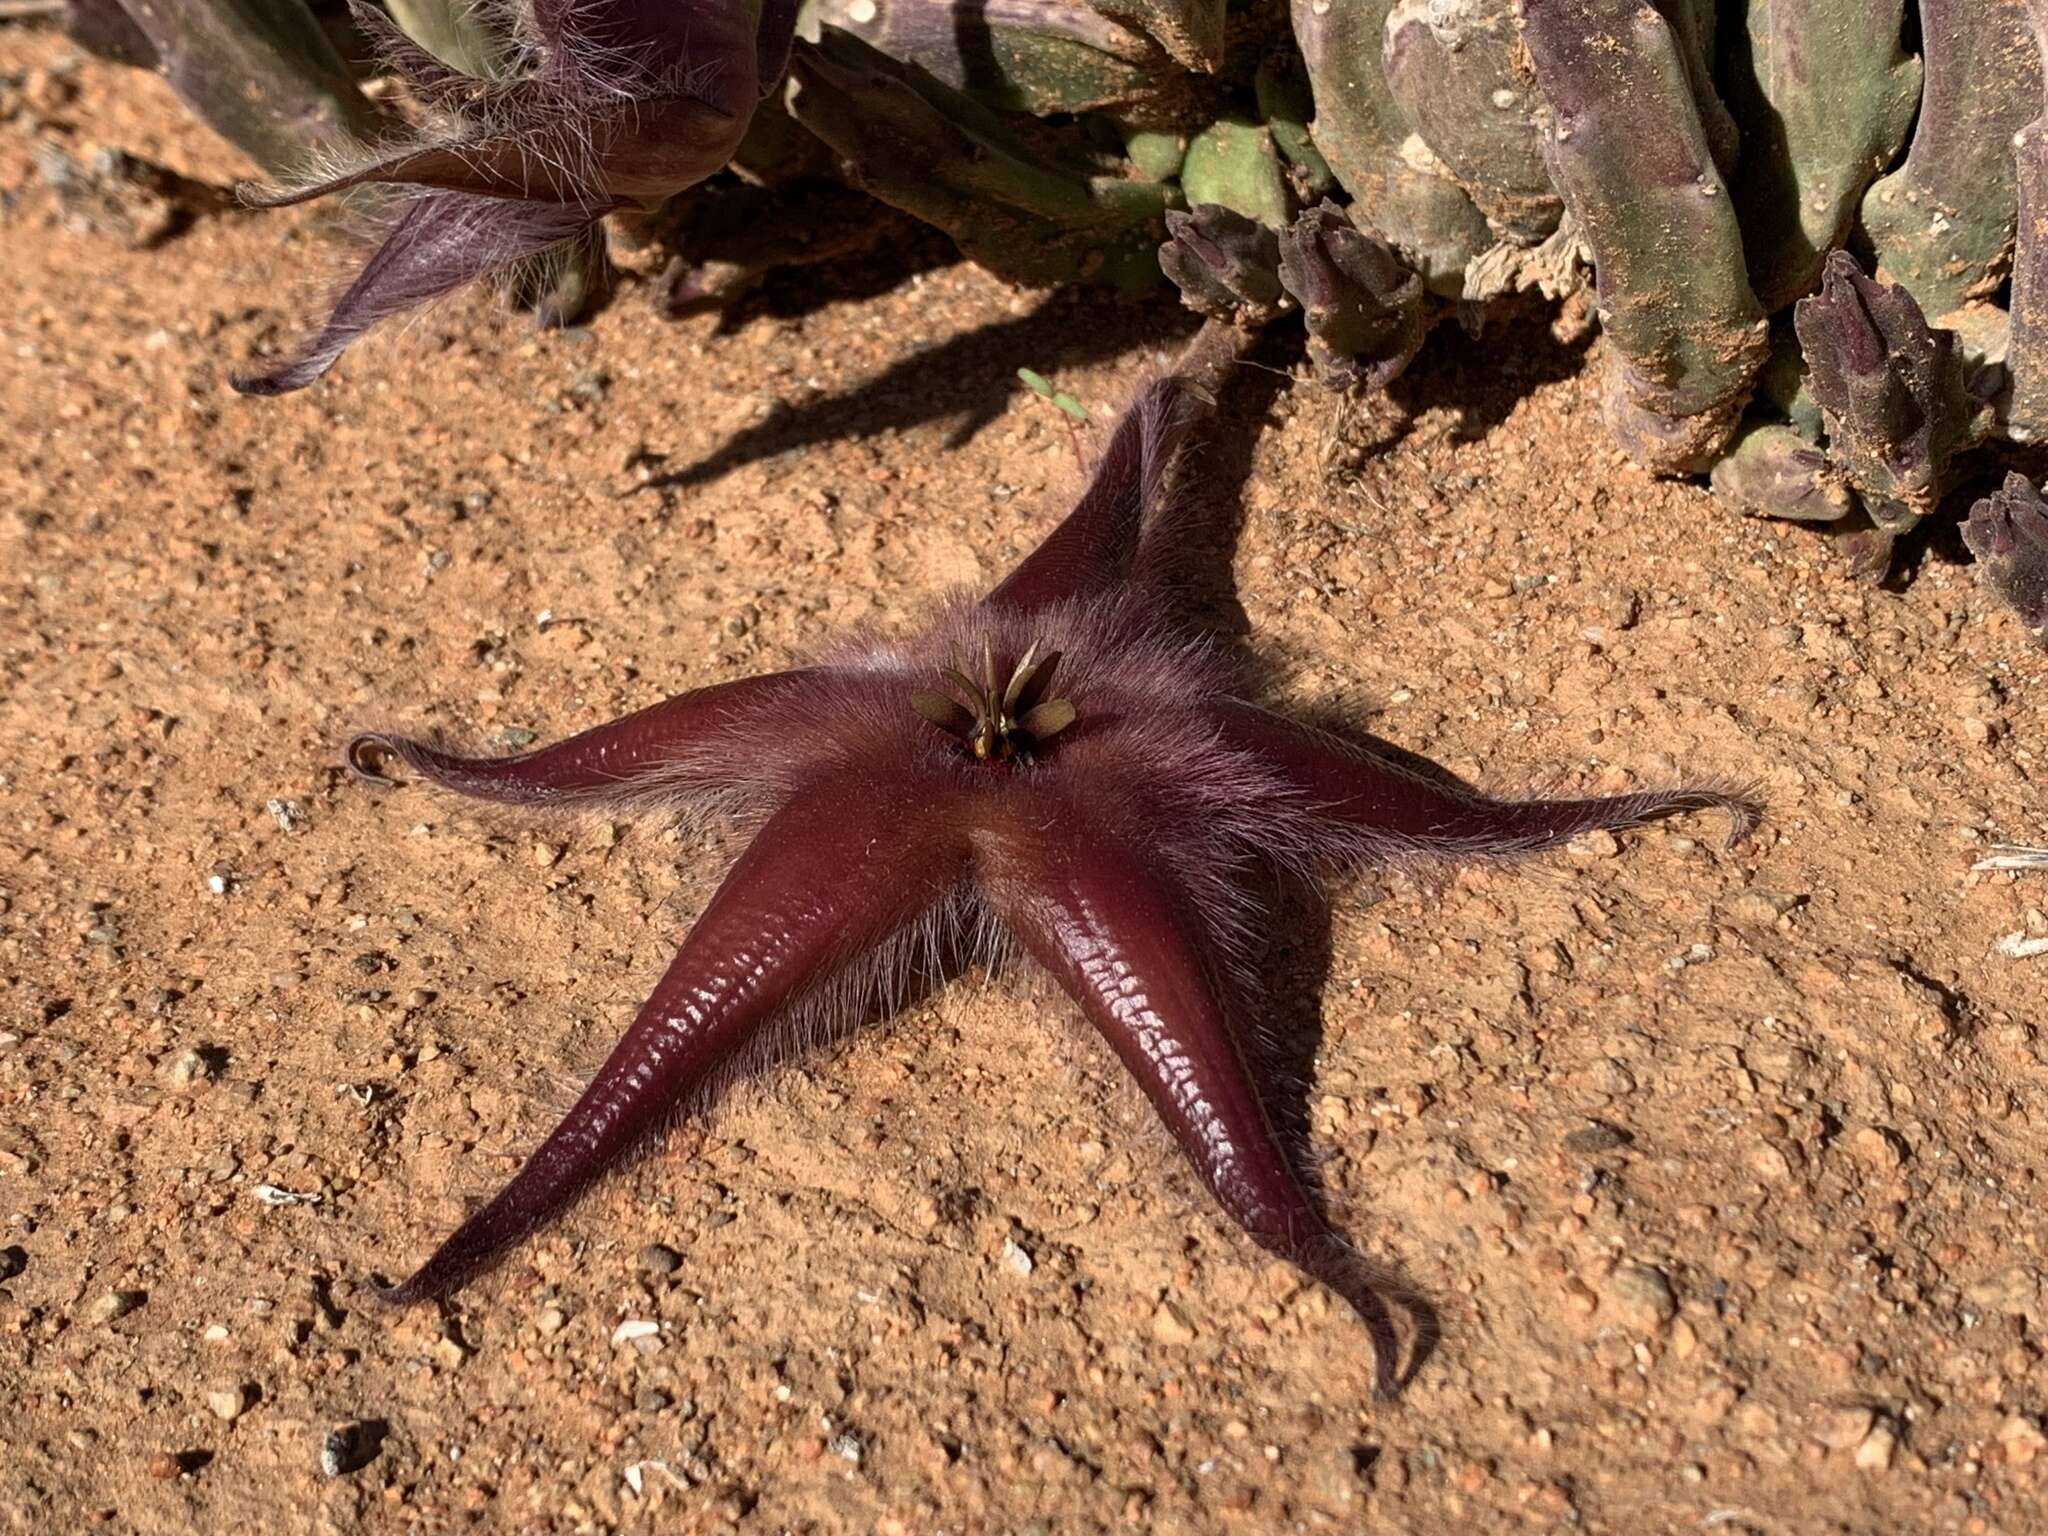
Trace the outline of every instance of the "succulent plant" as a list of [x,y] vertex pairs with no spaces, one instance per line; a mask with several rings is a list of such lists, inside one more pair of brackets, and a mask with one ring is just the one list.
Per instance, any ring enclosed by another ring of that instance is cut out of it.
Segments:
[[[744,241],[710,235],[736,183],[688,191],[729,159],[756,183],[830,173],[949,234],[970,258],[1020,283],[1157,285],[1163,268],[1203,314],[1236,328],[1302,311],[1314,372],[1333,388],[1375,388],[1401,371],[1431,324],[1453,313],[1475,331],[1492,305],[1522,290],[1556,298],[1589,287],[1602,334],[1596,356],[1603,412],[1618,443],[1653,472],[1700,475],[1744,513],[1875,528],[1870,550],[1939,509],[1975,443],[2048,437],[2048,0],[1288,0],[810,0],[787,92],[755,115],[796,0],[749,7],[703,0],[389,0],[361,20],[433,115],[424,140],[293,195],[372,180],[404,184],[389,237],[313,344],[253,387],[303,384],[372,320],[493,269],[561,314],[604,271],[598,220],[683,196],[660,220],[685,247],[680,303],[745,288]],[[71,0],[73,30],[138,63],[203,54],[215,32],[257,0],[146,0],[173,31],[140,26],[145,0]],[[357,114],[360,94],[312,47],[292,56],[278,102],[318,86]],[[303,0],[276,0],[264,25],[302,32]],[[782,237],[760,245],[808,259],[840,242]],[[321,134],[294,120],[275,139],[307,146]],[[717,245],[691,265],[689,239]]]
[[1771,0],[1747,7],[1747,25],[1725,41],[1723,89],[1745,130],[1744,152],[1732,190],[1753,289],[1766,310],[1775,311],[1814,290],[1826,254],[1844,242],[1866,189],[1900,150],[1921,100],[1922,63],[1900,47],[1904,0]]
[[1831,459],[1858,493],[1872,520],[1888,531],[1900,533],[1933,509],[1950,456],[1966,442],[1976,414],[1963,386],[1962,364],[1953,332],[1931,328],[1911,294],[1903,287],[1866,277],[1851,254],[1837,249],[1827,259],[1820,292],[1795,304],[1794,323],[1808,366],[1808,384],[1821,409]]
[[1123,159],[1089,143],[1033,134],[1030,123],[988,109],[916,64],[894,60],[850,34],[827,28],[816,43],[799,41],[793,60],[792,114],[840,156],[850,180],[876,197],[948,232],[965,254],[1022,281],[1048,284],[1093,279],[1131,288],[1158,281],[1156,255],[1169,198],[1159,183],[1126,173]]
[[1461,292],[1466,265],[1493,243],[1485,218],[1439,157],[1407,119],[1382,66],[1383,41],[1394,0],[1292,0],[1292,27],[1313,91],[1315,114],[1310,126],[1313,140],[1355,208],[1360,225],[1395,248],[1437,293],[1453,297]]
[[[2007,360],[2011,389],[2004,405],[2005,431],[2019,441],[2037,441],[2048,434],[2048,91],[2036,86],[2031,104],[2040,112],[2014,136],[2016,187],[2016,248],[2011,282],[2009,342]],[[2040,65],[2048,75],[2048,0],[2029,0]]]
[[1206,318],[1258,327],[1277,317],[1287,306],[1280,275],[1280,239],[1271,227],[1229,207],[1208,202],[1188,211],[1170,211],[1164,216],[1169,237],[1158,253],[1161,267],[1180,290],[1187,306]]
[[374,138],[381,125],[379,114],[357,85],[329,37],[302,0],[66,0],[65,29],[80,46],[115,61],[155,71],[196,115],[272,175],[297,171],[316,155],[341,155]]
[[1748,282],[1741,237],[1694,86],[1688,34],[1637,0],[1521,0],[1525,41],[1552,117],[1544,146],[1552,174],[1593,253],[1602,329],[1607,339],[1605,403],[1613,433],[1634,456],[1654,470],[1705,471],[1727,443],[1769,346],[1765,314]]
[[1403,371],[1421,345],[1427,329],[1423,283],[1382,239],[1358,229],[1336,205],[1325,203],[1304,211],[1279,238],[1279,275],[1282,285],[1301,307],[1309,337],[1309,355],[1325,383],[1337,388],[1383,388]]
[[[816,22],[853,35],[882,54],[916,66],[987,107],[1043,115],[1107,109],[1132,122],[1165,121],[1186,113],[1193,88],[1190,73],[1158,42],[1100,10],[1062,0],[987,0],[971,9],[945,0],[814,0],[809,14]],[[1220,40],[1221,6],[1216,11]]]
[[2028,25],[2025,0],[1917,0],[1924,54],[1925,78],[1916,125],[1902,165],[1874,183],[1861,201],[1860,226],[1881,275],[1910,289],[1925,313],[1940,319],[1967,302],[1994,298],[2012,258],[2016,212],[2016,173],[2011,141],[2039,107],[2041,63]]

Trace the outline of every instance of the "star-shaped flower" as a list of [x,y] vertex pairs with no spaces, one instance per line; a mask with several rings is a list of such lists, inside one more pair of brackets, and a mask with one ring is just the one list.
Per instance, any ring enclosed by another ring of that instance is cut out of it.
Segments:
[[1262,1007],[1249,941],[1263,917],[1246,876],[1258,865],[1322,875],[1361,865],[1503,857],[1701,807],[1730,811],[1738,839],[1756,819],[1746,801],[1707,787],[1556,801],[1493,799],[1287,719],[1246,697],[1229,658],[1192,631],[1167,572],[1169,550],[1184,537],[1172,471],[1192,406],[1178,378],[1151,386],[1116,426],[1092,481],[1068,517],[984,599],[951,607],[915,639],[860,643],[808,667],[705,687],[519,757],[477,760],[389,734],[361,735],[346,750],[352,768],[380,783],[392,758],[451,792],[514,804],[653,812],[708,805],[741,815],[755,830],[634,1022],[577,1102],[506,1187],[391,1294],[400,1301],[446,1296],[567,1205],[767,1036],[802,1039],[807,1027],[862,1011],[947,951],[1028,957],[1054,977],[1131,1072],[1220,1204],[1257,1243],[1340,1293],[1367,1325],[1383,1392],[1401,1380],[1396,1289],[1332,1228],[1272,1127],[1239,1043]]

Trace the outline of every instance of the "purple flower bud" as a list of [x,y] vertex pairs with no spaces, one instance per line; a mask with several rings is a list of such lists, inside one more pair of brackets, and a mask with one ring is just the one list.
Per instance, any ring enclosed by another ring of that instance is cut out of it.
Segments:
[[1357,228],[1343,210],[1328,202],[1304,211],[1280,236],[1280,279],[1301,307],[1310,338],[1310,355],[1326,384],[1344,389],[1359,384],[1382,389],[1403,371],[1419,348],[1427,329],[1422,281],[1385,242]]
[[1861,495],[1874,520],[1897,533],[1934,508],[1950,456],[1968,442],[1975,407],[1966,394],[1953,332],[1929,326],[1917,302],[1905,288],[1866,276],[1851,255],[1837,249],[1825,262],[1821,291],[1794,305],[1794,326],[1808,366],[1808,386],[1822,409],[1830,454]]
[[2029,480],[2013,472],[1999,490],[1975,503],[1962,527],[1963,539],[1978,563],[1980,581],[2004,598],[2030,630],[2048,626],[2048,504]]
[[1268,322],[1281,312],[1286,302],[1278,273],[1279,248],[1276,233],[1262,223],[1221,204],[1202,204],[1190,211],[1168,211],[1165,216],[1169,239],[1160,247],[1160,268],[1180,288],[1185,304],[1203,317],[1256,325]]
[[281,367],[233,380],[243,393],[276,394],[304,387],[320,377],[353,341],[375,324],[482,277],[588,237],[605,213],[655,204],[724,167],[745,134],[756,103],[783,73],[794,24],[796,0],[763,0],[758,25],[737,0],[517,0],[514,67],[504,80],[479,80],[454,69],[412,43],[383,13],[359,3],[356,17],[420,99],[450,123],[420,143],[301,186],[248,196],[263,207],[293,204],[368,182],[397,188],[382,242],[314,337]]

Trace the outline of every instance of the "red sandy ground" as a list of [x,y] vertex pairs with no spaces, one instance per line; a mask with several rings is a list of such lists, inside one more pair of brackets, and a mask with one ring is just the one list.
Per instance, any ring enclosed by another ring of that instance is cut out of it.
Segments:
[[[1376,1408],[1355,1322],[1221,1224],[1105,1058],[1041,992],[973,976],[841,1049],[765,1077],[532,1242],[446,1313],[380,1311],[368,1277],[401,1273],[506,1173],[627,1019],[698,903],[718,850],[644,824],[537,825],[410,789],[378,798],[344,780],[336,746],[364,723],[558,735],[681,689],[788,662],[852,622],[907,625],[936,590],[986,581],[1048,525],[1074,482],[1064,418],[1010,382],[1030,364],[1107,416],[1180,325],[1172,309],[1025,294],[957,265],[792,316],[809,280],[783,280],[732,322],[660,320],[634,285],[582,335],[538,336],[476,295],[358,351],[325,386],[276,404],[233,397],[226,372],[304,317],[332,251],[305,216],[216,215],[145,254],[68,232],[30,164],[34,141],[117,145],[218,182],[238,167],[146,77],[64,61],[59,41],[0,30],[0,423],[0,1238],[27,1261],[0,1289],[0,1515],[17,1531],[1287,1532],[2028,1532],[2043,1524],[2042,1018],[2048,962],[1997,955],[2000,936],[2047,929],[2048,877],[1971,874],[1990,841],[2048,839],[2038,782],[2048,662],[1961,569],[1933,560],[1899,593],[1857,582],[1811,533],[1734,518],[1693,487],[1651,483],[1608,451],[1577,358],[1542,332],[1434,341],[1401,399],[1351,412],[1312,388],[1250,380],[1201,467],[1242,515],[1234,614],[1293,705],[1337,710],[1485,782],[1615,786],[1702,772],[1762,787],[1768,830],[1732,856],[1703,818],[1441,883],[1363,882],[1273,949],[1275,1019],[1298,1021],[1306,1125],[1346,1227],[1438,1298],[1446,1337],[1407,1398]],[[324,1479],[322,1437],[353,1420],[387,1428],[367,1467]],[[698,483],[661,494],[641,482],[704,463]],[[684,1255],[667,1277],[635,1257],[653,1241]],[[626,1318],[660,1322],[654,1340],[614,1344]],[[265,1183],[319,1202],[264,1204]]]

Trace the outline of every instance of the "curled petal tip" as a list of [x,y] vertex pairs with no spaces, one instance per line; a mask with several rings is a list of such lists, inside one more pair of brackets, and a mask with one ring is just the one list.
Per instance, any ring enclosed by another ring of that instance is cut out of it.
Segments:
[[394,739],[378,733],[362,733],[351,739],[345,746],[343,752],[344,762],[354,776],[361,781],[380,787],[396,787],[398,782],[384,771],[384,765],[392,758],[404,758],[403,750]]
[[1729,817],[1730,825],[1724,843],[1724,849],[1733,850],[1742,846],[1752,838],[1762,824],[1762,806],[1747,797],[1730,795],[1723,798],[1721,807]]

